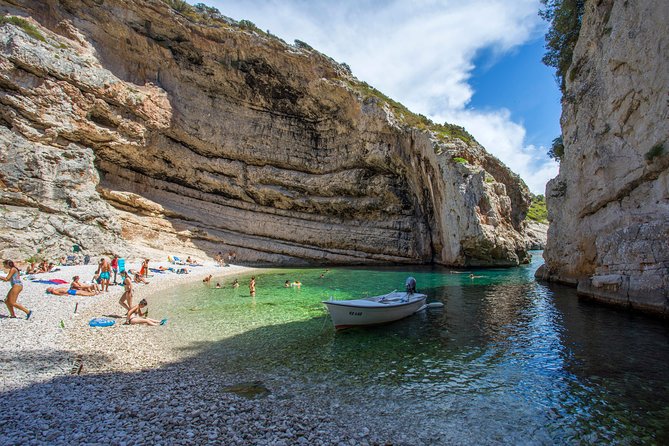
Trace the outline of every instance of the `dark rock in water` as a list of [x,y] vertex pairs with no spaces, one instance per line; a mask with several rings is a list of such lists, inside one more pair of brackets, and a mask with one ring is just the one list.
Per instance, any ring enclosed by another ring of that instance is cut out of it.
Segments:
[[225,387],[221,390],[228,393],[233,393],[246,398],[253,398],[262,397],[267,395],[271,393],[269,389],[260,381],[254,381],[252,382],[247,382]]

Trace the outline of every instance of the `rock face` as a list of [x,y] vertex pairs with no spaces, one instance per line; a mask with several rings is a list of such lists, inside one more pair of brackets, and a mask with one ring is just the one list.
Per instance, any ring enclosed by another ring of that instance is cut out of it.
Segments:
[[669,57],[668,9],[665,1],[641,0],[633,2],[604,0],[587,2],[580,34],[568,76],[563,104],[562,124],[565,153],[558,176],[548,184],[546,194],[550,224],[547,249],[544,253],[547,267],[539,273],[546,278],[576,284],[581,293],[607,301],[667,314],[669,306]]
[[527,248],[529,250],[541,250],[545,249],[547,243],[547,239],[548,225],[544,223],[536,222],[538,221],[526,220],[526,229],[525,229]]
[[158,0],[0,1],[1,13],[22,17],[25,21],[0,25],[0,139],[3,148],[0,160],[0,256],[24,258],[41,249],[44,255],[59,256],[77,242],[89,253],[151,254],[152,249],[199,256],[233,249],[240,260],[289,264],[322,263],[439,263],[453,265],[515,265],[528,260],[523,231],[530,193],[520,179],[478,145],[406,125],[384,99],[368,94],[344,67],[310,48],[291,46],[276,38],[223,21],[199,25]]

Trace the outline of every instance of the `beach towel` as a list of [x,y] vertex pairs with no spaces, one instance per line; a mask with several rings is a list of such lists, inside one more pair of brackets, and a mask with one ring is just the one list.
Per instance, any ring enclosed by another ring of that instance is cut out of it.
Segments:
[[57,279],[43,280],[45,279],[38,280],[31,279],[32,283],[51,284],[55,285],[62,284],[66,284],[70,282],[61,279]]
[[165,271],[158,269],[153,268],[149,268],[150,271],[153,272],[163,274],[167,271]]

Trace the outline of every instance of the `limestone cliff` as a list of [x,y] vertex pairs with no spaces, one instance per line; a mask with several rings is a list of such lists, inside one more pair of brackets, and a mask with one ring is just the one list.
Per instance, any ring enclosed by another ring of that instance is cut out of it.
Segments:
[[91,253],[151,253],[152,249],[200,255],[235,249],[240,260],[281,263],[337,263],[434,262],[453,265],[514,265],[527,260],[523,230],[530,193],[519,178],[475,142],[410,125],[392,102],[372,93],[341,65],[304,45],[292,46],[276,38],[225,19],[199,24],[157,0],[67,0],[27,1],[0,1],[0,11],[6,17],[0,28],[0,213],[0,255],[22,258],[34,254],[39,247],[47,255],[63,255],[75,242]]
[[548,184],[546,194],[550,224],[547,248],[545,252],[546,267],[538,274],[543,277],[576,284],[580,293],[616,303],[669,314],[669,56],[669,9],[665,1],[657,0],[620,1],[600,0],[587,2],[581,30],[566,81],[566,91],[563,101],[562,127],[565,151],[558,176]]

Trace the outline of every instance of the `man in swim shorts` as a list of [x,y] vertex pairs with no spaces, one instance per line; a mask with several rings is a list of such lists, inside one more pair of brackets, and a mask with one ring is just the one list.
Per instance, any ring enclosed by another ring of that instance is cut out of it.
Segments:
[[54,287],[50,287],[46,289],[46,293],[61,296],[67,295],[78,296],[94,296],[97,295],[93,292],[80,290],[70,289],[65,287],[59,288]]
[[99,276],[101,288],[102,291],[108,291],[108,288],[111,275],[111,266],[108,261],[104,258],[102,258],[99,263],[99,267],[95,274],[99,273]]

